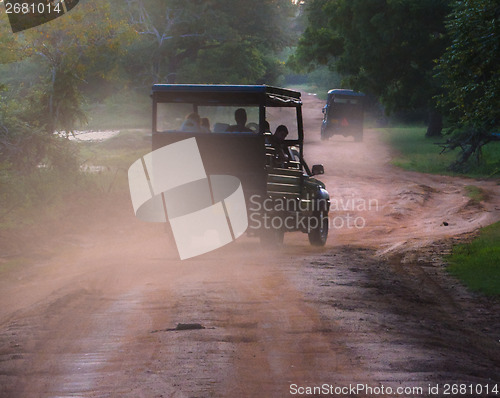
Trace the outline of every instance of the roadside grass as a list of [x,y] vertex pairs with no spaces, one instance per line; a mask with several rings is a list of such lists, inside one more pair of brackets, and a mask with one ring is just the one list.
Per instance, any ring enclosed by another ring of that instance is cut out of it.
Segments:
[[482,201],[486,200],[488,196],[486,192],[481,188],[474,185],[467,185],[466,187],[465,185],[465,190],[468,197],[469,197],[473,204],[478,204]]
[[427,173],[449,175],[460,175],[475,178],[479,178],[500,176],[500,142],[494,142],[487,145],[483,148],[483,156],[482,161],[479,165],[475,160],[471,160],[468,166],[468,172],[464,174],[458,174],[450,171],[449,166],[455,161],[460,149],[441,154],[441,147],[437,144],[445,141],[445,137],[431,138],[425,138],[425,127],[409,127],[399,126],[397,127],[379,129],[384,132],[386,140],[394,150],[395,153],[392,160],[392,164],[407,170]]
[[12,259],[2,263],[0,263],[0,275],[1,275],[8,272],[13,269],[24,266],[30,262],[25,258],[21,257],[17,257],[17,258]]
[[86,191],[89,181],[84,174],[72,171],[64,171],[40,168],[27,175],[18,175],[4,172],[0,177],[2,188],[0,195],[0,231],[13,228],[20,228],[34,224],[40,219],[54,214],[63,206],[64,198],[75,191]]
[[151,150],[150,130],[121,130],[119,134],[109,139],[99,142],[80,142],[80,155],[84,162],[89,165],[99,166],[111,168],[128,168],[133,161]]
[[[482,163],[478,164],[474,161],[470,161],[468,173],[463,174],[450,172],[449,167],[455,160],[458,154],[458,150],[451,152],[440,154],[441,149],[436,143],[445,142],[445,138],[425,138],[425,127],[407,127],[399,126],[389,128],[379,129],[385,133],[385,138],[394,151],[392,164],[407,170],[428,173],[446,175],[458,175],[473,178],[488,178],[500,176],[500,143],[491,143],[484,147]],[[481,230],[480,235],[470,243],[454,246],[451,255],[446,258],[449,264],[448,271],[472,290],[490,296],[500,296],[500,223],[496,223]],[[471,202],[477,204],[487,199],[487,194],[480,188],[471,184],[465,187],[465,191]]]
[[63,165],[58,168],[40,166],[29,174],[23,175],[10,170],[8,165],[0,164],[0,232],[4,236],[9,236],[8,232],[32,226],[50,219],[58,218],[68,207],[90,201],[100,196],[118,192],[128,195],[127,171],[130,165],[141,156],[151,150],[151,143],[147,138],[151,131],[151,109],[150,99],[147,95],[124,90],[108,98],[102,103],[88,104],[86,110],[89,116],[89,124],[80,126],[76,130],[121,130],[117,136],[102,142],[68,141],[68,148],[72,149],[70,168]]
[[78,130],[133,129],[151,129],[151,100],[147,94],[139,94],[128,91],[123,91],[109,97],[101,103],[96,103],[88,104],[84,107],[88,117],[88,124],[79,127]]
[[469,288],[473,291],[480,292],[488,296],[500,296],[500,222],[481,229],[479,236],[470,243],[458,245],[454,247],[451,255],[446,258],[449,264],[448,271],[453,275],[457,277]]
[[[128,168],[132,163],[143,155],[151,151],[151,142],[144,133],[136,130],[127,130],[104,142],[83,142],[75,143],[78,147],[81,161],[88,171],[74,171],[40,168],[25,176],[20,176],[4,170],[0,170],[0,239],[0,257],[9,253],[14,246],[19,247],[19,242],[29,244],[37,242],[30,242],[31,237],[43,235],[48,232],[47,226],[63,223],[71,226],[73,217],[92,216],[98,206],[106,206],[110,203],[124,203],[129,199],[128,184]],[[23,265],[4,263],[0,271]],[[57,232],[53,230],[49,234]]]
[[149,130],[122,130],[118,135],[102,142],[81,143],[81,155],[84,160],[85,166],[95,171],[90,173],[90,177],[97,192],[108,193],[112,191],[128,192],[128,168],[138,159],[147,153],[151,151],[151,142],[148,135]]

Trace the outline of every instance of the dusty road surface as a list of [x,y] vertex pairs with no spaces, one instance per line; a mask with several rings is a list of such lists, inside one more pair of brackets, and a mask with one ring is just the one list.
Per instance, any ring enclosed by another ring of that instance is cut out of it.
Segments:
[[[452,242],[466,238],[476,229],[500,219],[500,185],[489,182],[417,174],[398,170],[388,164],[389,153],[378,132],[368,130],[362,144],[340,137],[322,143],[319,138],[322,102],[305,94],[306,154],[309,163],[324,163],[326,173],[323,179],[332,196],[331,231],[326,248],[309,247],[306,234],[297,233],[286,235],[282,250],[263,250],[256,239],[244,237],[223,249],[181,262],[162,225],[143,223],[134,217],[128,197],[112,205],[105,201],[72,227],[64,237],[17,255],[18,266],[0,272],[0,398],[62,397],[258,397],[327,396],[358,397],[392,397],[453,396],[452,384],[465,384],[467,389],[457,396],[475,396],[470,389],[495,397],[495,385],[500,391],[500,303],[471,294],[445,272],[441,256],[449,251]],[[464,187],[473,183],[488,192],[488,201],[474,206],[466,197]],[[178,324],[200,324],[204,329],[174,330]]]

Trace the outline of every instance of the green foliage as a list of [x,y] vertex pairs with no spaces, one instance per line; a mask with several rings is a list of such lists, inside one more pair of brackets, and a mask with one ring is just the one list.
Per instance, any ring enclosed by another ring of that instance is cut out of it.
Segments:
[[452,253],[447,259],[449,263],[448,271],[457,277],[468,286],[471,290],[481,292],[490,296],[500,296],[500,222],[481,229],[480,236],[468,244],[455,246]]
[[243,0],[211,0],[207,1],[195,0],[183,3],[161,0],[129,0],[127,2],[130,15],[130,20],[141,38],[130,46],[131,54],[142,54],[142,58],[134,57],[129,68],[130,73],[139,74],[143,82],[148,84],[161,82],[246,83],[254,83],[278,77],[279,64],[268,57],[292,42],[288,29],[293,5],[289,0],[265,0],[257,2],[250,2]]
[[7,18],[3,17],[4,18],[0,18],[0,64],[4,64],[17,61],[22,58],[22,49],[20,44],[12,33]]
[[[76,8],[65,16],[15,35],[11,32],[6,20],[0,21],[0,89],[4,89],[0,110],[0,161],[25,174],[42,164],[51,167],[70,163],[66,157],[71,155],[69,148],[61,149],[65,144],[54,136],[54,131],[64,131],[69,135],[77,128],[82,128],[88,120],[86,112],[91,111],[93,128],[149,127],[149,101],[144,100],[143,91],[153,82],[270,83],[278,81],[285,68],[275,54],[293,41],[288,29],[295,6],[288,0],[266,0],[255,3],[239,0],[194,0],[181,3],[169,0],[128,0],[125,5],[120,0],[105,0],[98,2],[82,0]],[[126,95],[112,95],[117,91],[131,93]]]
[[[209,82],[216,83],[249,84],[254,83],[260,79],[266,71],[264,65],[262,55],[257,49],[253,47],[247,42],[229,42],[207,50],[200,50],[194,62],[186,62],[186,66],[179,72],[177,81],[180,83],[200,83]],[[238,53],[237,57],[233,56]]]
[[52,137],[45,134],[42,126],[29,120],[29,110],[25,102],[18,102],[7,99],[5,95],[0,96],[0,163],[7,167],[12,168],[24,174],[35,168],[42,160],[46,156],[47,148],[50,144]]
[[338,72],[345,77],[344,86],[378,96],[389,112],[404,109],[427,108],[433,105],[431,100],[437,89],[432,78],[433,60],[439,57],[444,50],[446,42],[445,36],[444,19],[449,10],[447,0],[395,0],[389,1],[369,0],[313,0],[308,3],[309,24],[299,43],[295,57],[291,59],[291,64],[313,68],[318,64],[333,64]]
[[500,7],[496,0],[464,0],[454,2],[453,11],[447,21],[447,28],[452,42],[440,59],[436,69],[437,77],[442,83],[445,93],[438,97],[439,105],[448,115],[451,126],[449,132],[453,136],[443,147],[448,150],[461,147],[461,155],[453,166],[456,169],[462,169],[470,157],[480,158],[482,146],[498,138],[490,133],[500,131]]
[[58,136],[54,135],[54,131],[72,132],[77,124],[86,122],[86,116],[82,106],[84,99],[81,93],[81,88],[88,80],[103,79],[116,67],[113,63],[122,52],[122,44],[126,43],[131,33],[129,26],[122,21],[112,20],[108,2],[93,3],[85,1],[69,14],[48,23],[15,35],[8,31],[4,23],[0,23],[0,41],[7,46],[0,53],[0,63],[4,63],[2,70],[3,91],[0,106],[0,162],[9,167],[17,174],[29,175],[41,166],[52,168],[65,168],[71,171],[78,169],[78,161],[74,146]]
[[50,133],[56,130],[72,131],[75,125],[79,121],[85,120],[85,116],[81,107],[82,99],[79,88],[82,82],[97,75],[103,77],[113,68],[112,63],[122,51],[123,42],[127,40],[131,33],[129,27],[122,21],[115,21],[111,19],[111,13],[108,2],[85,2],[70,13],[49,23],[27,31],[25,35],[25,44],[26,50],[46,71],[46,78],[39,90],[40,94],[35,98],[34,105],[38,107],[46,129]]
[[[456,158],[458,150],[452,151],[442,154],[438,144],[441,141],[437,138],[427,138],[423,136],[424,127],[395,127],[383,129],[386,135],[388,141],[395,152],[392,163],[407,170],[437,174],[458,174],[458,172],[450,171],[449,166]],[[484,155],[481,163],[469,162],[467,173],[459,173],[472,177],[491,177],[500,174],[500,143],[493,143],[484,149]]]
[[498,128],[500,123],[500,7],[497,1],[489,0],[467,0],[456,2],[453,12],[447,22],[447,28],[452,39],[452,43],[440,59],[437,67],[438,77],[442,79],[446,94],[440,97],[442,107],[447,110],[453,120],[461,125],[474,124],[480,124],[491,129]]
[[[73,171],[78,168],[78,161],[76,155],[76,147],[66,139],[53,134],[46,127],[49,120],[46,115],[46,110],[39,99],[43,94],[36,84],[30,88],[19,87],[11,92],[4,92],[0,97],[0,163],[17,175],[27,175],[41,166],[48,168],[58,168]],[[20,93],[24,92],[24,100],[14,99],[15,95]],[[71,101],[67,101],[64,105],[68,107],[72,105]]]

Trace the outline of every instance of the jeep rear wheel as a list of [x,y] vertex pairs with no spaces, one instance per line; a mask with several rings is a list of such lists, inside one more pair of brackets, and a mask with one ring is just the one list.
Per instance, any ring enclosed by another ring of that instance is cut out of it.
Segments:
[[284,230],[282,229],[267,228],[263,228],[260,232],[260,241],[261,245],[266,247],[279,246],[283,245],[284,235]]
[[316,246],[324,246],[326,243],[328,235],[329,223],[327,212],[321,211],[316,212],[313,218],[316,222],[309,228],[308,235],[309,241],[311,245]]

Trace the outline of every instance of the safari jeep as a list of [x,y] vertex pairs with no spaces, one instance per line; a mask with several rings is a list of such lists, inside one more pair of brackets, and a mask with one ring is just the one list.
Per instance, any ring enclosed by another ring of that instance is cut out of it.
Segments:
[[[285,232],[298,231],[307,232],[311,245],[323,246],[326,242],[328,231],[328,213],[330,205],[329,195],[324,184],[312,176],[324,174],[323,165],[315,165],[309,168],[303,157],[303,143],[304,139],[300,92],[263,85],[203,85],[157,84],[152,87],[153,110],[152,137],[153,150],[190,138],[195,137],[207,175],[233,175],[241,181],[246,203],[249,224],[247,234],[259,236],[263,244],[281,244]],[[279,125],[285,125],[289,131],[287,137],[278,143],[272,134]]]
[[321,140],[327,140],[334,135],[353,136],[355,141],[359,142],[363,140],[363,127],[364,115],[363,110],[364,94],[345,89],[333,89],[328,92],[326,104],[323,108],[323,119],[321,129]]

